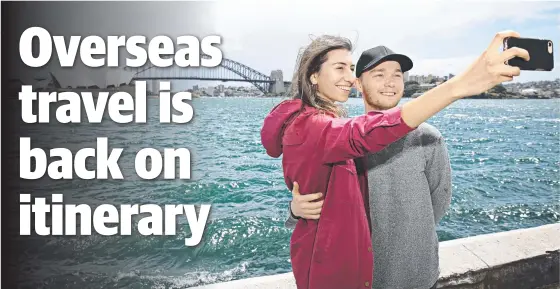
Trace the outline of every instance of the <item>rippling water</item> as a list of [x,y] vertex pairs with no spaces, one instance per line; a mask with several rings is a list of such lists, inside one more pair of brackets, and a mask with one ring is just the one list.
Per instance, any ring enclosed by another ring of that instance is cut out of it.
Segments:
[[[194,99],[195,119],[187,125],[158,124],[159,107],[156,99],[149,99],[149,123],[140,125],[120,125],[112,123],[94,126],[85,124],[63,126],[71,137],[54,136],[37,139],[33,146],[54,147],[54,143],[75,149],[93,144],[96,136],[109,136],[110,146],[125,148],[120,165],[126,181],[46,181],[37,195],[64,192],[66,203],[110,204],[213,204],[209,222],[200,245],[196,247],[184,247],[184,240],[190,233],[184,217],[177,218],[180,225],[176,236],[140,236],[133,231],[133,236],[29,237],[21,239],[30,248],[22,262],[35,288],[181,288],[236,279],[288,272],[291,268],[289,261],[289,230],[282,227],[291,195],[284,186],[280,160],[267,157],[260,143],[260,128],[265,115],[280,99],[231,98],[219,99]],[[462,100],[430,120],[444,135],[450,150],[453,173],[453,197],[451,207],[437,231],[442,241],[482,234],[559,222],[560,104],[559,100]],[[190,148],[192,160],[192,180],[142,180],[134,175],[134,154],[143,147]],[[352,116],[363,112],[362,100],[352,98],[347,104]]]

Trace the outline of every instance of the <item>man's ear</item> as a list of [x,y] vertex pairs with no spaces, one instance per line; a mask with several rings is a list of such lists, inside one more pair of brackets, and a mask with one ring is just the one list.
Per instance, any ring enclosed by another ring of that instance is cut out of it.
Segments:
[[361,82],[361,78],[357,78],[355,84],[357,90],[362,94],[363,94],[363,87]]

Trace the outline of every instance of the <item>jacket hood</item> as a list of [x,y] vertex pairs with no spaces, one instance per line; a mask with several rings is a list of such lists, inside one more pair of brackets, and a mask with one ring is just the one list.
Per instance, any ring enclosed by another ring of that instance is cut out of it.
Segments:
[[287,126],[301,110],[302,106],[302,101],[298,99],[293,100],[287,100],[282,102],[272,109],[271,111],[264,120],[263,126],[261,130],[261,142],[269,156],[277,158],[282,154],[282,137]]

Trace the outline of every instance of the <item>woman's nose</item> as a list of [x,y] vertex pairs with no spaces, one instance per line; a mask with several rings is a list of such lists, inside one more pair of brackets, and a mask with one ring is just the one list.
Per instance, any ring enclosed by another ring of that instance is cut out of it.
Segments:
[[349,82],[350,82],[353,86],[356,81],[356,79],[357,79],[353,73],[351,73],[346,75],[345,80]]

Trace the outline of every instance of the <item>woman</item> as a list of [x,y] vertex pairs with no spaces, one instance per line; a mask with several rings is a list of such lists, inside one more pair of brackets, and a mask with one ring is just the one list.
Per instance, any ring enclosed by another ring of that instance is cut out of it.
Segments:
[[372,283],[373,257],[368,221],[362,196],[368,193],[360,185],[353,159],[382,149],[403,136],[456,100],[481,93],[502,82],[510,80],[520,73],[519,69],[505,65],[504,61],[517,56],[528,59],[527,51],[520,49],[511,49],[501,53],[497,52],[504,37],[520,37],[516,32],[504,32],[497,35],[488,49],[462,74],[399,107],[381,112],[373,112],[354,118],[343,118],[344,113],[334,102],[345,102],[355,81],[351,56],[352,46],[350,41],[339,37],[325,36],[315,39],[303,52],[293,79],[292,100],[284,101],[275,107],[265,119],[261,133],[262,143],[270,157],[278,157],[283,154],[283,168],[286,185],[292,191],[292,184],[298,177],[300,192],[326,192],[320,221],[299,219],[290,242],[292,266],[298,288],[320,289],[370,288]]

